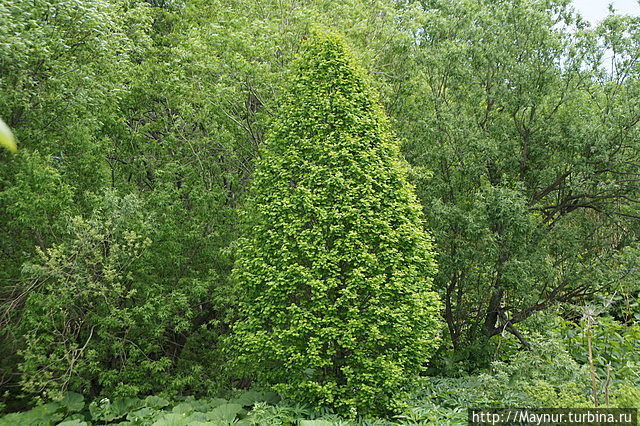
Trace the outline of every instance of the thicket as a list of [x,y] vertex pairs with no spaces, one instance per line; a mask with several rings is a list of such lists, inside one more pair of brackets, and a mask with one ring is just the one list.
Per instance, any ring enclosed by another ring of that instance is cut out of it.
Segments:
[[[464,422],[464,408],[473,405],[502,406],[584,405],[639,406],[640,232],[640,18],[612,14],[595,26],[583,21],[567,0],[282,1],[172,0],[10,0],[0,2],[0,114],[18,141],[18,153],[0,148],[0,407],[5,412],[33,409],[54,421],[122,421],[93,418],[91,404],[133,398],[136,412],[150,394],[167,399],[169,408],[194,395],[203,414],[237,397],[233,389],[275,386],[285,399],[278,404],[244,405],[232,418],[273,424],[327,418],[332,422]],[[309,37],[317,24],[342,34],[343,42],[314,42]],[[339,419],[326,406],[350,416],[378,412],[388,419]],[[65,403],[46,403],[83,394],[83,407],[68,412]],[[140,424],[157,422],[169,409],[147,406],[154,413]],[[445,324],[437,331],[436,308]]]

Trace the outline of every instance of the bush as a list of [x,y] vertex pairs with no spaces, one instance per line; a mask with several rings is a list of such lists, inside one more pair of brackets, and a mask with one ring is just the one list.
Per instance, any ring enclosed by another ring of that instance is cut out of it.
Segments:
[[[23,390],[41,400],[51,400],[70,390],[82,393],[92,398],[102,394],[110,396],[132,396],[160,391],[175,392],[190,386],[197,380],[203,381],[202,366],[211,359],[213,339],[207,331],[205,325],[194,327],[194,318],[200,314],[200,301],[211,293],[207,282],[190,281],[188,286],[164,279],[153,272],[153,252],[154,222],[136,196],[119,197],[108,191],[105,196],[96,198],[97,207],[90,218],[75,217],[70,219],[70,237],[65,242],[40,253],[41,261],[25,266],[24,273],[30,280],[29,293],[20,324],[22,337],[20,356],[21,385]],[[199,356],[197,366],[192,359],[194,351],[203,356],[191,336],[209,336],[209,357]]]
[[361,68],[355,64],[338,36],[317,33],[306,44],[290,88],[268,136],[267,147],[257,168],[251,201],[247,207],[249,228],[248,235],[241,243],[234,276],[244,296],[242,306],[245,317],[235,326],[235,346],[239,349],[238,364],[244,373],[294,399],[330,407],[349,415],[384,412],[391,407],[394,393],[420,371],[439,342],[439,300],[431,288],[435,266],[430,238],[422,229],[421,210],[406,179],[406,169],[384,114]]

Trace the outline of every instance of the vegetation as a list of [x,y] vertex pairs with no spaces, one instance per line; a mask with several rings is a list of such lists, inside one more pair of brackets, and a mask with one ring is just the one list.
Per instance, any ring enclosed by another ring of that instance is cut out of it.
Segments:
[[401,386],[420,371],[437,346],[439,330],[437,294],[431,291],[431,278],[435,269],[430,242],[421,225],[420,209],[400,163],[398,147],[387,130],[387,122],[373,94],[367,90],[361,68],[352,64],[339,37],[316,34],[305,44],[303,57],[297,62],[290,89],[271,126],[264,153],[256,169],[249,209],[249,237],[240,244],[236,271],[238,287],[247,294],[241,309],[246,317],[235,324],[235,338],[240,344],[238,359],[260,381],[297,399],[335,408],[346,414],[380,412]]
[[9,0],[0,2],[0,288],[0,424],[426,424],[465,424],[467,407],[640,407],[640,18],[612,13],[596,26],[584,21],[567,0],[277,1],[265,0]]

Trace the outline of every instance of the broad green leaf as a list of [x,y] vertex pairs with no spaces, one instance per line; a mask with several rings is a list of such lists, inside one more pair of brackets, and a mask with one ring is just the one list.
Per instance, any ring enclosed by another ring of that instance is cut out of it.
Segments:
[[84,421],[77,419],[72,419],[74,420],[69,420],[59,423],[59,426],[88,426],[88,423]]
[[272,392],[261,392],[250,390],[243,393],[238,397],[229,402],[238,403],[245,407],[254,405],[257,402],[267,402],[273,404],[277,403],[280,398],[276,393]]
[[155,414],[159,412],[155,410],[147,407],[144,407],[139,410],[128,413],[126,419],[130,421],[141,421],[141,420],[150,418]]
[[61,405],[65,407],[68,411],[73,412],[79,411],[83,409],[85,404],[84,403],[84,399],[83,395],[73,392],[66,392],[63,398],[60,402]]
[[165,407],[170,404],[169,403],[166,399],[153,395],[147,397],[144,401],[144,405],[147,407],[154,408],[161,408]]
[[184,414],[173,413],[169,413],[159,418],[155,423],[154,421],[153,426],[181,426],[190,424],[187,418]]
[[230,404],[224,404],[216,408],[209,413],[209,417],[211,421],[230,422],[234,420],[237,414],[241,412],[244,408],[239,404],[228,403]]
[[193,412],[194,408],[192,404],[188,402],[184,402],[179,404],[174,407],[173,406],[172,412],[174,413],[187,415]]

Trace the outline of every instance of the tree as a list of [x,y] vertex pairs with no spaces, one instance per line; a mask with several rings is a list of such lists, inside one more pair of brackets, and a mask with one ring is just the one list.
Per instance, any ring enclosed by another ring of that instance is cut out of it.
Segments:
[[[131,396],[162,391],[169,393],[182,391],[186,388],[210,385],[209,374],[217,373],[214,351],[198,352],[200,342],[189,339],[195,335],[212,337],[201,329],[202,308],[199,302],[207,297],[215,304],[215,292],[208,281],[194,279],[172,285],[164,280],[163,271],[157,271],[155,256],[166,251],[152,239],[164,236],[140,199],[134,195],[119,197],[110,191],[102,196],[96,196],[96,207],[91,217],[86,219],[79,216],[68,218],[70,236],[63,243],[39,252],[39,258],[23,267],[25,276],[29,277],[29,290],[19,317],[17,334],[21,335],[20,383],[23,391],[40,399],[53,399],[67,390],[79,391],[92,398],[100,396]],[[193,361],[194,351],[200,357]]]
[[305,43],[304,52],[294,68],[292,83],[271,126],[263,156],[258,165],[247,210],[248,236],[241,241],[234,276],[243,295],[242,306],[243,317],[235,326],[235,340],[242,354],[237,358],[243,372],[253,375],[258,381],[299,400],[332,407],[351,415],[389,410],[394,393],[414,375],[419,373],[440,340],[439,300],[431,288],[432,276],[436,270],[430,237],[422,229],[420,208],[406,177],[407,170],[400,158],[398,144],[390,132],[388,122],[363,70],[355,62],[339,36],[317,32]]
[[91,193],[100,193],[109,172],[103,159],[109,141],[101,134],[104,123],[111,120],[116,111],[119,84],[129,61],[133,43],[125,32],[138,29],[134,2],[78,1],[53,0],[32,2],[21,0],[11,0],[0,3],[0,97],[0,115],[20,142],[20,151],[8,162],[9,154],[0,148],[0,232],[0,353],[0,387],[6,390],[0,398],[12,400],[18,394],[17,351],[22,345],[22,336],[16,335],[16,323],[30,287],[22,275],[22,264],[36,257],[36,246],[44,250],[68,237],[66,220],[68,215],[86,214],[92,210]]
[[[403,79],[404,90],[392,111],[407,142],[406,154],[410,164],[430,169],[432,178],[417,188],[439,251],[439,273],[434,282],[443,297],[449,336],[459,356],[476,347],[486,354],[489,339],[506,331],[528,346],[521,324],[536,313],[566,303],[580,303],[606,288],[614,273],[602,263],[638,238],[638,137],[637,20],[612,16],[596,29],[591,29],[572,12],[567,1],[433,1],[424,1],[423,31],[417,32],[411,73]],[[606,48],[613,52],[613,71],[601,67]],[[484,364],[488,359],[474,350],[471,357]]]

